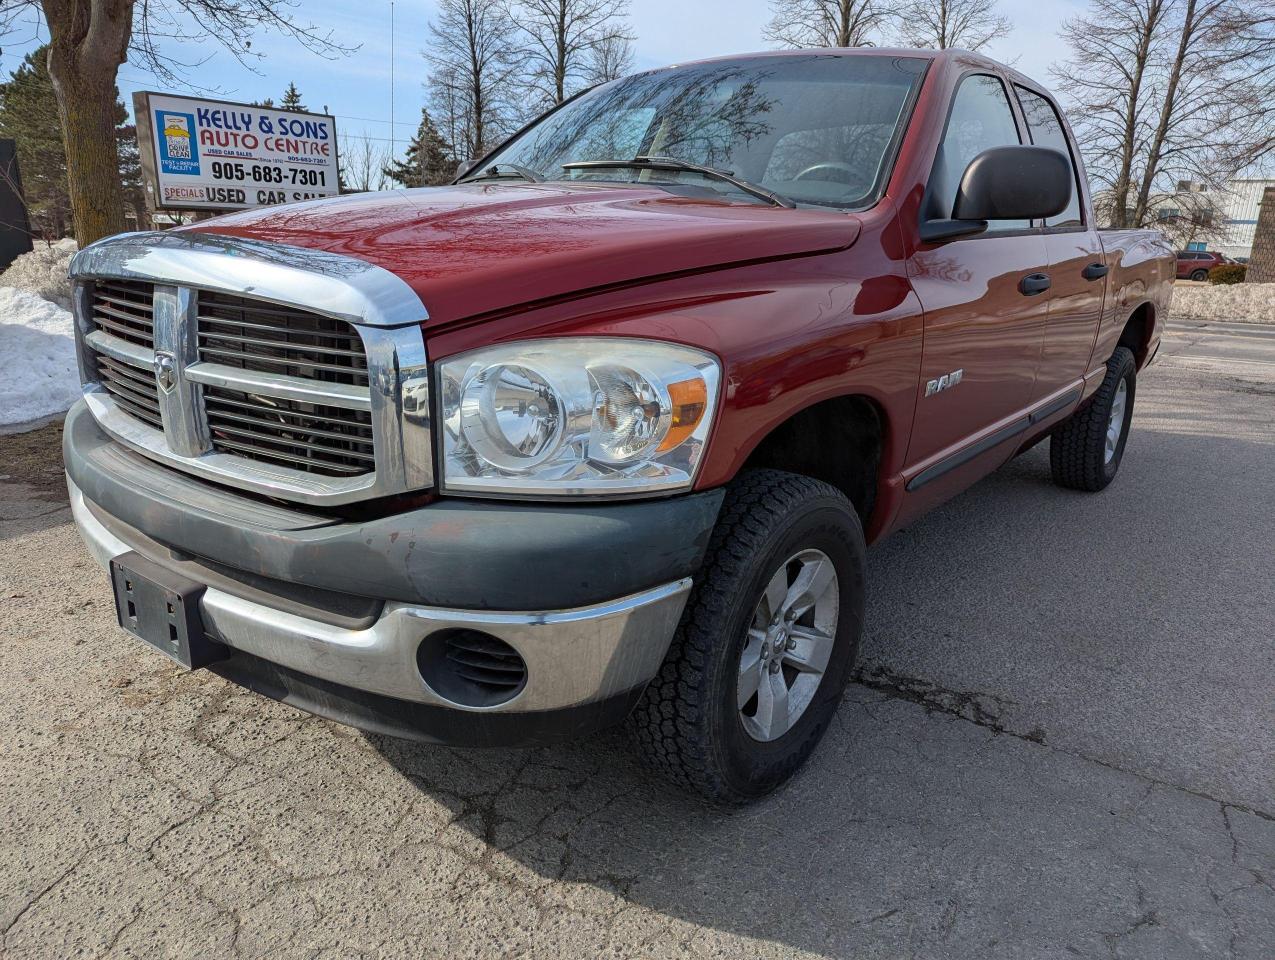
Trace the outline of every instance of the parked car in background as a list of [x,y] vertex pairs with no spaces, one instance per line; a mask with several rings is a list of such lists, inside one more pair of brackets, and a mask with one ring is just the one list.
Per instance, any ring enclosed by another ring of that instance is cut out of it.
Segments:
[[650,71],[602,85],[558,107],[443,187],[356,195],[235,214],[170,232],[121,235],[81,250],[72,266],[84,398],[69,412],[63,447],[75,520],[93,555],[110,570],[120,625],[188,667],[205,666],[266,695],[367,730],[457,745],[540,745],[625,721],[655,770],[714,802],[743,803],[773,790],[801,765],[830,723],[853,669],[864,623],[865,546],[906,525],[1045,438],[1056,483],[1093,492],[1113,481],[1125,451],[1139,378],[1160,345],[1173,281],[1172,251],[1156,230],[1097,230],[1078,150],[1054,98],[1030,77],[970,52],[839,49],[733,57]]
[[1181,279],[1189,279],[1193,281],[1203,281],[1207,279],[1209,270],[1216,265],[1227,262],[1227,258],[1218,252],[1185,250],[1176,252],[1176,278]]

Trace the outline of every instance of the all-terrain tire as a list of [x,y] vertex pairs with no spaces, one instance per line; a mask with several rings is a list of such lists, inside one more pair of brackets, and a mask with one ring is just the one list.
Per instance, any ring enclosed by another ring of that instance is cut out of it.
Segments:
[[[681,787],[713,803],[739,805],[766,795],[787,780],[809,756],[829,725],[854,664],[862,632],[865,541],[859,519],[848,499],[833,486],[811,478],[775,470],[755,470],[742,473],[729,487],[703,563],[663,665],[627,722],[640,752],[654,769]],[[831,656],[809,706],[785,733],[766,743],[747,734],[736,697],[740,662],[752,617],[767,583],[791,556],[802,550],[820,550],[833,562],[840,598]]]
[[[1050,462],[1053,481],[1062,487],[1091,492],[1102,490],[1114,479],[1122,460],[1133,411],[1136,385],[1136,362],[1133,354],[1128,348],[1118,347],[1108,361],[1106,376],[1091,400],[1056,429],[1050,438]],[[1123,382],[1125,392],[1120,434],[1112,455],[1108,455],[1107,442],[1112,410]]]

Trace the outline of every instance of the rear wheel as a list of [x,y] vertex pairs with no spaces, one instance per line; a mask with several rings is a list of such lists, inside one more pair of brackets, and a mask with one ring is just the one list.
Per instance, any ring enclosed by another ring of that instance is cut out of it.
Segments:
[[1208,274],[1207,270],[1199,269],[1192,272],[1189,279],[1193,281],[1200,282],[1207,280]]
[[790,777],[813,750],[829,724],[853,666],[862,630],[864,541],[859,519],[846,497],[826,483],[782,471],[762,470],[746,472],[730,487],[705,560],[664,664],[628,722],[642,753],[657,770],[682,787],[716,803],[741,804],[765,795]]
[[1093,492],[1103,489],[1114,479],[1122,459],[1133,411],[1136,382],[1136,364],[1133,353],[1125,347],[1118,347],[1108,362],[1106,376],[1089,403],[1056,429],[1050,440],[1051,471],[1054,481],[1064,487]]

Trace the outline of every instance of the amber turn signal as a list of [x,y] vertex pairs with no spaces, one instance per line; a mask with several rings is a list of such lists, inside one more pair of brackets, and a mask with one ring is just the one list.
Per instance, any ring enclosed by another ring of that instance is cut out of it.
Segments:
[[707,389],[704,379],[695,378],[668,384],[668,390],[672,407],[671,423],[667,434],[656,450],[661,453],[676,448],[692,434],[704,415],[707,405]]

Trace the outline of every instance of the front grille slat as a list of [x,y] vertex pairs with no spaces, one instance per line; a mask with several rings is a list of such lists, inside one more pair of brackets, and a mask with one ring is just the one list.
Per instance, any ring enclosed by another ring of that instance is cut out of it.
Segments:
[[[95,306],[95,312],[121,320],[146,326],[150,326],[152,321],[150,314],[146,312],[130,312],[98,302]],[[111,304],[119,301],[111,300]]]
[[328,471],[343,475],[357,475],[366,471],[358,467],[337,463],[318,463],[312,458],[304,457],[227,439],[221,439],[214,446],[242,453],[257,459],[293,464],[312,472],[321,472]]
[[[293,346],[287,342],[275,339],[253,338],[237,335],[213,332],[200,332],[200,339],[205,342],[212,340],[231,345],[239,345],[242,350],[249,347],[260,346],[277,349]],[[334,357],[346,357],[357,358],[361,361],[365,360],[364,351],[307,344],[304,348],[306,352]]]
[[155,385],[153,376],[148,377],[146,372],[138,368],[127,365],[106,356],[100,356],[98,361],[100,366],[107,368],[113,374],[135,382],[140,386],[146,387],[149,392],[153,392]]
[[157,416],[161,415],[157,397],[153,392],[149,392],[135,383],[128,381],[109,371],[104,371],[105,385],[112,393],[123,394],[151,410]]
[[353,449],[333,449],[329,446],[311,441],[298,439],[294,436],[278,436],[260,431],[219,423],[216,429],[217,434],[223,434],[255,441],[259,443],[274,444],[313,452],[323,455],[338,455],[345,458],[352,458],[372,462],[374,458],[371,453]]
[[[258,402],[250,402],[240,399],[234,399],[222,393],[212,396],[207,396],[207,401],[219,407],[226,406],[258,413],[268,411],[273,416],[283,415],[293,420],[314,420],[325,424],[329,427],[348,427],[365,431],[369,444],[371,440],[370,427],[366,420],[349,419],[336,413],[326,414],[316,414],[293,409],[285,412],[275,407],[270,407]],[[297,425],[302,429],[309,429],[302,423]]]
[[[199,384],[212,451],[314,474],[345,478],[369,475],[376,470],[367,359],[358,329],[346,322],[282,304],[206,290],[193,290],[197,305],[194,315],[198,368],[209,375],[196,380],[198,370],[189,368],[190,380]],[[145,281],[102,279],[95,281],[87,302],[91,334],[84,342],[94,354],[100,382],[122,412],[163,430],[160,397],[151,360],[153,350],[172,349],[154,342],[153,307],[155,284]]]
[[[225,420],[248,427],[262,427],[269,435],[284,429],[287,433],[303,433],[317,437],[356,443],[361,441],[367,444],[370,459],[371,438],[324,428],[307,426],[286,421],[264,419],[260,417],[220,410],[215,411],[210,408],[209,412],[216,416],[218,420]],[[218,405],[225,401],[217,401]],[[255,431],[259,434],[263,431]]]
[[162,431],[162,420],[158,415],[147,409],[138,406],[123,396],[115,395],[114,398],[117,405],[136,418]]
[[250,362],[254,365],[247,369],[258,369],[260,364],[270,364],[275,366],[304,368],[338,373],[353,377],[361,376],[366,382],[366,371],[357,369],[350,366],[304,359],[297,356],[274,356],[262,353],[250,353],[243,349],[237,350],[208,346],[201,343],[200,350],[201,357],[212,356],[244,362]]
[[[259,323],[205,315],[200,314],[198,319],[201,329],[206,329],[210,326],[229,326],[263,332],[279,332],[282,328],[278,325]],[[344,340],[353,343],[361,343],[361,337],[355,333],[344,333],[333,331],[318,332],[288,329],[289,334],[293,337],[301,335],[319,338]]]

